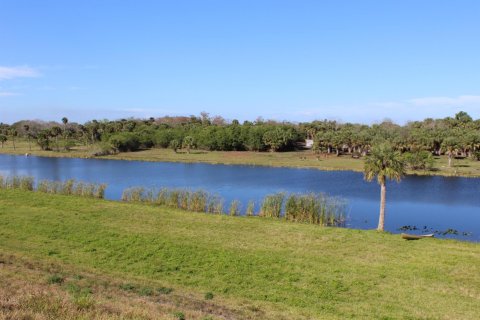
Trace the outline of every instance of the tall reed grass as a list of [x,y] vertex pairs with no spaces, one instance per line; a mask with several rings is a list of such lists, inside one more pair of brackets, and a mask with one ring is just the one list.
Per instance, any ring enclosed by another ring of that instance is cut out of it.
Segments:
[[202,190],[191,191],[187,190],[163,188],[157,191],[153,189],[147,190],[141,187],[132,187],[123,191],[121,199],[127,202],[144,202],[156,205],[168,206],[168,207],[198,212],[222,214],[223,212],[223,199],[215,195],[212,195]]
[[251,201],[251,199],[248,203],[246,211],[246,216],[253,216],[254,214],[255,205],[254,201]]
[[260,216],[264,217],[275,218],[280,218],[281,216],[282,208],[285,196],[285,193],[277,193],[275,194],[267,195],[263,200],[261,207]]
[[[315,224],[325,226],[344,226],[346,219],[347,202],[343,198],[332,197],[322,193],[296,194],[275,193],[265,196],[261,204],[258,216],[278,219],[283,218],[288,221]],[[159,190],[151,189],[146,189],[141,186],[125,189],[120,200],[128,202],[140,202],[197,212],[216,214],[228,214],[232,216],[242,215],[241,204],[237,199],[231,202],[227,213],[224,207],[224,200],[217,195],[201,190],[192,191],[180,189],[171,189],[163,188]],[[41,180],[36,185],[33,177],[14,176],[6,177],[0,175],[0,189],[15,189],[53,194],[72,195],[84,197],[104,199],[107,184],[101,184],[78,182],[72,179],[64,181]],[[254,201],[249,201],[245,211],[245,216],[255,216],[255,205]]]
[[[325,226],[343,226],[346,219],[346,214],[347,204],[345,200],[340,198],[328,196],[324,194],[295,194],[278,193],[265,196],[261,204],[258,216],[278,219],[283,218],[288,221],[295,222],[315,224]],[[232,201],[226,211],[224,207],[224,200],[217,195],[214,195],[202,190],[193,191],[178,189],[173,189],[163,188],[157,191],[153,189],[147,190],[141,187],[134,187],[124,190],[122,197],[122,201],[147,203],[196,212],[201,212],[215,214],[227,214],[233,216],[241,215],[241,203],[237,200]],[[255,216],[255,202],[249,201],[245,211],[246,216]]]
[[237,200],[233,200],[231,203],[229,211],[229,215],[232,216],[236,216],[240,215],[240,202]]
[[18,189],[26,191],[33,191],[34,189],[34,179],[31,177],[14,176],[6,177],[0,176],[0,188],[3,189]]
[[335,226],[344,225],[346,218],[346,210],[347,204],[345,200],[337,197],[331,197],[321,193],[317,194],[312,193],[308,194],[290,194],[286,200],[285,209],[285,219],[289,221],[316,224],[326,226]]
[[105,195],[105,191],[107,186],[106,184],[101,184],[77,182],[72,179],[63,182],[61,181],[42,180],[35,184],[34,178],[30,177],[16,176],[6,177],[0,176],[0,189],[18,189],[26,191],[33,191],[53,194],[74,195],[83,197],[87,197],[103,199]]

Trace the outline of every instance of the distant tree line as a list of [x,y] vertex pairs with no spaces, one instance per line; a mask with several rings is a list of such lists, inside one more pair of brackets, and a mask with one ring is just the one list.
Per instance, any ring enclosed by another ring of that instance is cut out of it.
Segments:
[[104,153],[133,151],[150,148],[170,148],[174,150],[185,149],[188,153],[193,149],[216,151],[288,151],[303,148],[307,138],[314,141],[313,148],[315,152],[329,154],[350,154],[356,157],[363,156],[370,152],[372,146],[384,142],[389,142],[395,150],[405,154],[406,162],[412,166],[420,168],[427,166],[433,155],[447,155],[450,163],[453,158],[459,156],[480,159],[480,119],[475,120],[465,112],[459,112],[453,117],[410,122],[403,126],[387,121],[377,124],[369,125],[350,123],[342,123],[327,120],[304,123],[279,122],[270,120],[266,121],[260,118],[255,121],[245,121],[241,124],[238,120],[228,121],[219,116],[211,117],[205,112],[199,116],[150,118],[146,119],[93,120],[84,124],[70,123],[66,117],[60,122],[22,121],[10,125],[0,124],[0,141],[2,145],[10,139],[14,147],[16,138],[20,136],[31,142],[35,142],[44,150],[67,150],[78,144],[99,144]]

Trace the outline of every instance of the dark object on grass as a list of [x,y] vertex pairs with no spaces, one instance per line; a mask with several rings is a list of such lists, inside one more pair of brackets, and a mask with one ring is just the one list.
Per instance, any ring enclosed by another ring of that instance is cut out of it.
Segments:
[[401,236],[403,239],[410,240],[418,240],[424,238],[430,238],[434,237],[434,234],[416,235],[414,235],[403,233],[402,232]]

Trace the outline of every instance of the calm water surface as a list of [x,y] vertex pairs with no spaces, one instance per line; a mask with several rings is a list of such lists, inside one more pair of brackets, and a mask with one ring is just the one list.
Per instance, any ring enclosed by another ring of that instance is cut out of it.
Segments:
[[[361,173],[345,171],[323,171],[312,169],[274,168],[254,166],[194,164],[128,161],[32,157],[0,155],[0,175],[28,175],[39,179],[60,180],[73,179],[90,182],[107,183],[106,198],[119,200],[123,189],[133,186],[154,187],[175,187],[193,189],[203,189],[220,195],[228,202],[235,199],[242,201],[244,209],[248,200],[253,200],[258,204],[265,195],[279,191],[296,192],[322,192],[346,198],[349,203],[349,218],[347,226],[352,228],[369,229],[376,227],[379,207],[379,185],[365,182]],[[386,228],[393,232],[400,232],[399,228],[406,225],[415,226],[421,229],[425,226],[429,229],[443,231],[450,229],[458,230],[461,234],[445,236],[473,241],[480,241],[480,179],[467,178],[407,176],[400,184],[392,182],[387,186],[387,209]],[[471,235],[463,235],[464,231]]]

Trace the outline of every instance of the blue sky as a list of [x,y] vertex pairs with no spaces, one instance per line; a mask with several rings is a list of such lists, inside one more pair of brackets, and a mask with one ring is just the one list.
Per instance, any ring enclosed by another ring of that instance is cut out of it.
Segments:
[[329,118],[344,121],[371,123],[387,118],[401,123],[426,117],[444,117],[465,109],[475,118],[480,118],[480,1],[405,0],[399,1],[318,1],[261,1],[181,1],[120,1],[106,0],[98,1],[0,0],[0,122],[9,122],[30,118],[52,120],[67,116],[72,121],[84,121],[95,118],[148,117],[153,116],[198,114],[202,111],[221,115],[229,119],[253,120],[260,116],[269,119],[300,121]]

